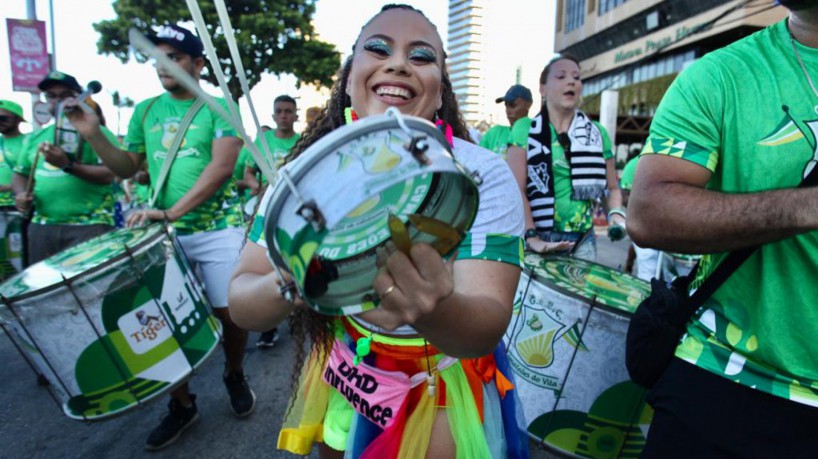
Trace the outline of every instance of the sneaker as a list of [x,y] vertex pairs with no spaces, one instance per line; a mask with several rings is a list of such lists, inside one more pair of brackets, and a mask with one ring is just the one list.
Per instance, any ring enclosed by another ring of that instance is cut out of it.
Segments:
[[195,423],[199,417],[198,411],[195,402],[196,396],[192,394],[190,396],[193,403],[191,407],[184,407],[176,399],[171,399],[168,405],[169,409],[169,413],[165,415],[160,423],[149,435],[146,441],[145,449],[151,451],[159,450],[171,444],[177,440],[183,431]]
[[224,382],[230,397],[231,409],[234,415],[239,418],[247,416],[251,414],[255,406],[256,397],[254,393],[247,383],[245,376],[243,372],[234,372],[224,377]]
[[261,333],[256,343],[256,347],[261,349],[274,347],[279,338],[278,331],[276,327],[271,330]]

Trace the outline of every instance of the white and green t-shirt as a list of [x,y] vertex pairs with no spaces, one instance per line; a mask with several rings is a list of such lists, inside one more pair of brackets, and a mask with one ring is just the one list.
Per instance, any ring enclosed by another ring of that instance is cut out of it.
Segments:
[[[728,193],[751,193],[799,186],[810,161],[818,156],[818,97],[813,92],[794,54],[785,20],[725,48],[708,54],[680,74],[666,94],[655,116],[643,154],[664,154],[692,162],[713,172],[708,188]],[[818,232],[813,231],[761,246],[716,292],[696,314],[676,351],[677,356],[702,368],[749,387],[798,402],[818,407],[818,282]],[[818,50],[796,44],[807,69],[818,69]],[[696,286],[702,281],[727,254],[721,253],[705,257]]]
[[[480,146],[496,153],[506,160],[508,146],[515,146],[526,149],[527,145],[527,136],[528,128],[532,120],[526,116],[517,120],[513,128],[499,125],[491,128],[480,138]],[[519,137],[524,130],[526,137]],[[512,135],[516,133],[516,137]]]
[[[262,134],[266,142],[272,159],[268,158],[268,165],[272,168],[276,169],[281,166],[284,160],[300,137],[299,133],[287,138],[280,138],[275,135],[275,131],[272,130],[264,132],[253,142],[264,156],[265,152],[262,143]],[[245,159],[244,166],[256,168],[256,162],[248,150],[244,147]],[[262,176],[260,184],[264,187],[267,183],[266,179]]]
[[[593,211],[595,204],[592,200],[581,201],[572,199],[571,173],[564,149],[557,139],[557,133],[553,125],[549,123],[551,131],[552,144],[551,146],[555,201],[554,208],[554,230],[564,232],[585,232],[593,228]],[[522,148],[527,148],[528,137],[530,129],[530,122],[522,124],[517,121],[512,130],[512,138],[517,142],[525,138]],[[612,145],[611,139],[603,126],[594,120],[593,122],[599,130],[603,139],[603,157],[607,160],[613,158]]]
[[[24,141],[27,135],[23,134],[14,137],[7,137],[0,135],[0,185],[10,185],[12,181],[15,164],[23,146]],[[0,193],[0,207],[15,206],[15,200],[12,191],[4,191]]]
[[[215,139],[237,136],[229,122],[205,105],[198,112],[187,131],[156,203],[158,209],[168,209],[189,191],[212,159],[212,144]],[[138,154],[146,154],[149,175],[153,185],[158,177],[169,148],[184,116],[195,99],[179,100],[173,98],[166,92],[154,99],[145,100],[136,106],[129,125],[128,134],[125,140],[125,149]],[[172,224],[182,234],[217,230],[240,225],[241,215],[235,183],[232,178],[204,202]],[[216,99],[227,112],[228,108],[224,99]]]
[[[63,171],[40,157],[37,161],[34,177],[33,198],[34,206],[33,223],[46,224],[80,225],[103,224],[113,225],[114,205],[113,188],[111,184],[95,184]],[[53,124],[27,136],[16,162],[14,171],[25,176],[29,176],[39,145],[44,142],[54,143],[56,126]],[[102,163],[95,152],[88,143],[80,140],[78,134],[71,132],[70,148],[66,145],[61,145],[68,156],[77,163],[89,165],[101,165]],[[101,130],[112,144],[119,145],[116,136],[102,125]]]

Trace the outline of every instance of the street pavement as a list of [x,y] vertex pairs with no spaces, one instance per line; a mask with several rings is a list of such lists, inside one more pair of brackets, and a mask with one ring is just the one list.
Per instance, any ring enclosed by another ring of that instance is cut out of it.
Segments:
[[[265,350],[255,349],[256,333],[251,334],[248,344],[245,366],[251,386],[258,397],[255,412],[246,419],[236,419],[230,411],[228,397],[221,379],[225,359],[219,350],[204,364],[191,382],[192,391],[198,395],[197,402],[201,418],[173,445],[162,451],[149,453],[143,447],[146,436],[166,412],[167,396],[115,419],[94,423],[75,421],[65,416],[44,387],[38,385],[34,373],[12,345],[9,339],[0,332],[0,405],[0,457],[9,458],[213,458],[291,458],[296,456],[276,450],[277,433],[288,402],[292,358],[294,347],[284,326],[277,347]],[[611,243],[603,236],[598,239],[598,262],[616,269],[623,264],[629,241]],[[541,459],[556,457],[532,443],[532,458]],[[318,457],[315,452],[308,457]]]

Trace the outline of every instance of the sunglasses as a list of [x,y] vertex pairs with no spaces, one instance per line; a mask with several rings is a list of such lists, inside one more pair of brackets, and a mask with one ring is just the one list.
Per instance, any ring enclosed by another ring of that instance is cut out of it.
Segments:
[[0,123],[4,123],[12,121],[16,118],[16,116],[2,115],[0,115]]

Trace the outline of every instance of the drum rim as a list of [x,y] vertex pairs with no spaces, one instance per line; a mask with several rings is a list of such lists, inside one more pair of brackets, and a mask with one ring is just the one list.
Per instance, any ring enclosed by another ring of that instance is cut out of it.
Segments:
[[[524,265],[524,273],[542,283],[564,295],[586,302],[590,305],[593,304],[594,308],[598,308],[630,319],[634,314],[636,310],[636,305],[632,311],[628,311],[618,307],[609,305],[583,296],[571,290],[544,278],[527,264]],[[596,262],[562,255],[551,255],[545,256],[539,255],[543,259],[558,261],[568,260],[571,261],[579,261],[617,272],[619,274],[641,282],[645,281],[629,274],[615,270],[615,269]]]
[[[352,124],[343,126],[333,131],[308,148],[308,150],[325,151],[335,151],[336,144],[340,145],[352,139],[375,132],[393,128],[400,128],[397,117],[384,114],[367,117]],[[403,119],[410,128],[417,128],[424,133],[435,137],[462,173],[462,167],[452,153],[451,147],[443,134],[432,123],[427,120],[409,115],[402,115]],[[292,173],[291,178],[295,183],[309,172],[315,164],[327,155],[315,155],[306,156],[302,155],[291,163],[287,171]],[[273,215],[284,206],[291,194],[290,190],[281,180],[277,180],[265,212],[265,217]],[[275,265],[289,273],[289,268],[280,253],[275,246],[274,231],[277,225],[270,225],[271,219],[265,219],[264,232],[270,257]]]
[[[114,263],[118,262],[127,257],[128,253],[123,250],[123,252],[100,264],[75,275],[48,286],[12,297],[7,297],[0,295],[0,306],[8,306],[15,302],[24,300],[50,292],[64,286],[72,283],[78,279],[91,274],[95,274]],[[147,231],[157,228],[156,234],[149,235],[147,239],[132,247],[125,245],[124,246],[135,252],[140,250],[157,239],[160,239],[165,236],[170,237],[170,230],[161,228],[165,225],[159,224],[154,224],[143,228]],[[26,271],[25,269],[8,280],[8,282]],[[105,233],[103,236],[111,233]],[[38,263],[46,261],[44,260]]]

